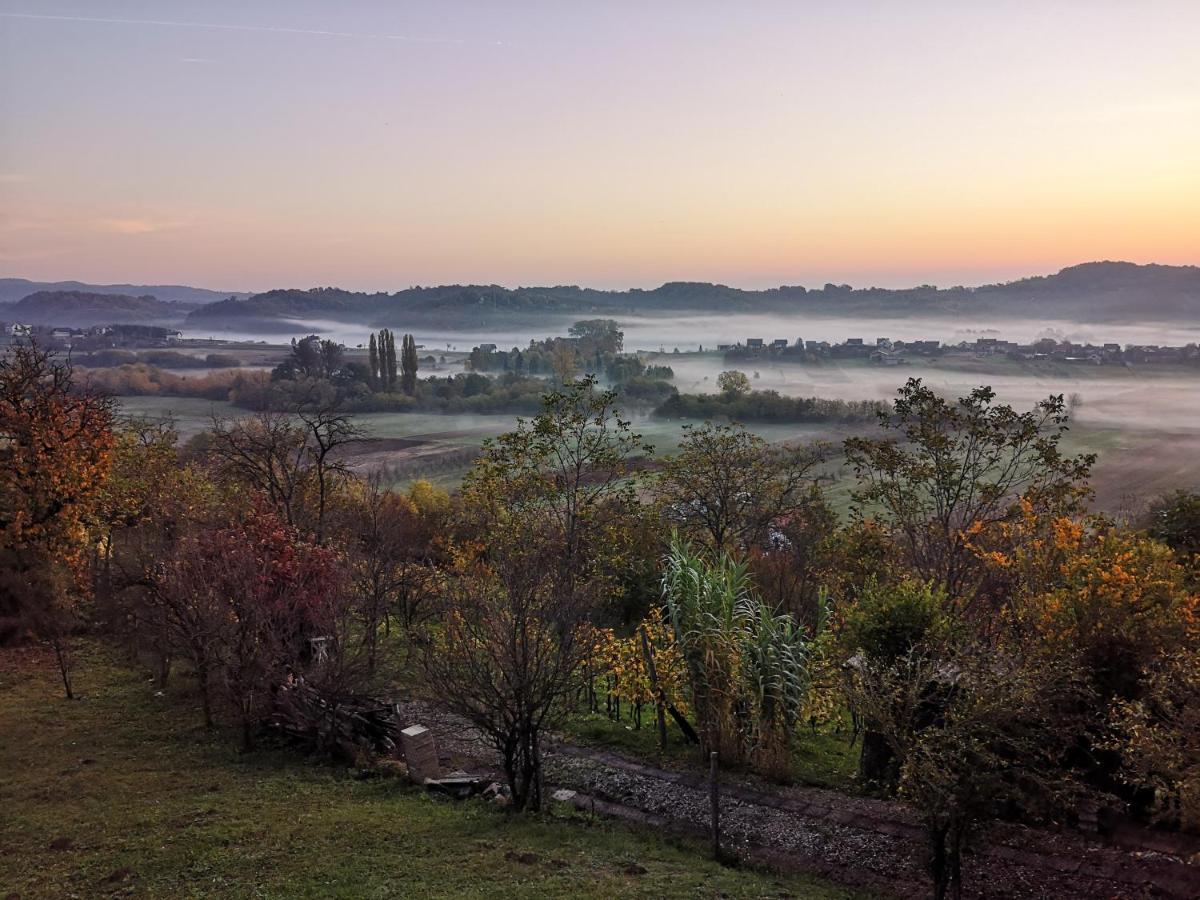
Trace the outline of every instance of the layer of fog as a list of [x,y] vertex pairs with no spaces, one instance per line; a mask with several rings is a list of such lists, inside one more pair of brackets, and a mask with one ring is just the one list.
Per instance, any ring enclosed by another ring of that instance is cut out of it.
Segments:
[[[1075,342],[1180,345],[1200,341],[1200,324],[1150,323],[1083,323],[1066,320],[1037,320],[946,317],[859,318],[707,313],[664,317],[617,316],[628,350],[695,350],[752,338],[839,341],[856,336],[872,342],[879,337],[904,340],[925,339],[956,343],[988,336],[1028,343],[1046,336]],[[530,340],[565,334],[572,320],[587,317],[580,314],[570,317],[548,316],[531,325],[499,325],[493,328],[460,329],[394,325],[393,332],[412,331],[418,342],[431,352],[442,350],[467,350],[481,343],[493,343],[502,348],[525,347]],[[365,345],[371,329],[364,325],[321,319],[305,320],[280,320],[280,330],[268,332],[241,329],[187,328],[184,337],[279,343],[314,332],[350,347]]]
[[955,369],[952,364],[920,362],[898,367],[875,367],[859,361],[842,363],[830,360],[821,365],[724,363],[720,356],[668,356],[663,358],[675,371],[674,385],[683,393],[715,393],[717,375],[726,368],[738,368],[751,376],[754,389],[775,390],[785,395],[850,400],[890,400],[908,377],[919,377],[944,396],[958,397],[981,385],[991,385],[1001,401],[1025,409],[1054,393],[1078,400],[1073,415],[1080,424],[1145,430],[1200,431],[1200,372],[1190,375],[1150,365],[1139,368],[1081,366],[1077,371],[1062,365],[1052,372],[1025,371],[1003,360],[995,360],[994,368],[1014,371],[988,371],[986,362],[975,371]]

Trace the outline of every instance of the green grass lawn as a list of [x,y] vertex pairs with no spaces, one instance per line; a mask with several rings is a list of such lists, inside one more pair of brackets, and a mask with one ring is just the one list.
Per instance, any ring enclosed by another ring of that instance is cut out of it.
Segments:
[[817,881],[721,867],[705,858],[697,845],[667,841],[652,833],[563,813],[554,818],[512,818],[480,801],[442,802],[395,780],[356,781],[343,770],[311,765],[278,751],[239,756],[232,736],[203,730],[190,685],[181,678],[160,695],[147,675],[124,667],[112,652],[90,644],[80,658],[77,676],[78,701],[63,700],[50,659],[40,651],[0,651],[0,896],[41,897],[527,897],[852,897],[852,893]]

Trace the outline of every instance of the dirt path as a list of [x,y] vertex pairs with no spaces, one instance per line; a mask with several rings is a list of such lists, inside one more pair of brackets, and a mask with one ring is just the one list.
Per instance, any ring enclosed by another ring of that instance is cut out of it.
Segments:
[[[878,895],[917,897],[928,894],[922,827],[913,812],[899,803],[846,795],[827,790],[793,786],[768,789],[732,780],[722,785],[721,817],[723,846],[743,858],[785,870],[815,873]],[[1186,841],[1174,836],[1158,840],[1152,832],[1126,833],[1124,847],[1082,835],[1000,823],[976,840],[964,863],[967,896],[978,898],[1063,898],[1200,898],[1200,865],[1189,865],[1178,854]],[[661,768],[604,750],[553,740],[545,753],[547,785],[576,791],[572,801],[578,808],[638,822],[663,830],[702,837],[708,834],[709,808],[707,780],[695,772]],[[456,768],[497,770],[495,752],[467,723],[420,703],[401,703],[401,714],[408,724],[418,721],[434,730],[443,762]]]

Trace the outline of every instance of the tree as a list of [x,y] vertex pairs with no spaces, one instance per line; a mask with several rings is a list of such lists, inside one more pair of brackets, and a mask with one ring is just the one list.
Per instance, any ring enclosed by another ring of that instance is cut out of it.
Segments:
[[0,363],[0,629],[6,625],[12,637],[27,628],[54,647],[67,698],[73,697],[70,673],[70,635],[76,623],[77,604],[90,593],[85,560],[89,525],[111,465],[114,414],[112,401],[75,383],[73,368],[32,343],[13,347]]
[[767,546],[773,529],[784,527],[788,520],[816,509],[821,503],[815,477],[817,468],[826,459],[826,445],[771,445],[758,435],[747,432],[743,426],[706,424],[699,428],[686,424],[678,455],[665,460],[656,491],[665,508],[667,517],[679,523],[690,535],[702,538],[715,548],[741,551],[753,546]]
[[291,354],[271,372],[274,380],[296,380],[301,377],[329,380],[342,369],[345,347],[331,340],[324,340],[314,334],[299,340],[293,338],[291,345]]
[[167,640],[197,668],[207,721],[212,722],[211,693],[214,685],[241,728],[244,749],[252,747],[254,727],[270,703],[272,694],[289,676],[302,674],[312,650],[311,640],[332,635],[344,596],[336,553],[306,541],[282,520],[263,498],[255,498],[245,510],[235,510],[228,521],[216,527],[199,529],[186,537],[156,573],[154,596]]
[[574,675],[593,649],[584,627],[608,601],[620,595],[619,575],[624,552],[625,526],[636,513],[636,489],[629,478],[628,457],[647,448],[616,413],[614,393],[596,391],[594,379],[587,378],[545,396],[541,413],[531,421],[519,420],[517,429],[486,443],[482,455],[465,481],[457,529],[461,541],[425,663],[430,685],[444,702],[490,734],[503,758],[517,808],[539,808],[542,802],[540,740],[543,729],[565,711],[566,692],[575,688]]
[[369,382],[372,389],[378,390],[380,386],[380,357],[376,334],[372,332],[369,338],[368,358]]
[[1183,564],[1196,564],[1198,578],[1200,578],[1200,494],[1180,490],[1171,495],[1159,498],[1152,504],[1145,518],[1145,525],[1150,535],[1170,546],[1178,555]]
[[334,406],[318,405],[314,407],[301,407],[293,416],[270,411],[230,422],[214,418],[208,452],[220,471],[262,493],[277,507],[288,525],[306,529],[320,543],[324,542],[326,513],[331,493],[345,483],[349,470],[337,451],[346,445],[361,439],[362,430]]
[[718,389],[728,398],[743,396],[751,392],[751,384],[749,379],[743,372],[736,370],[729,370],[719,374],[717,380]]
[[385,336],[385,343],[381,351],[384,364],[386,389],[390,391],[394,390],[397,382],[397,360],[394,335],[388,328],[381,333]]
[[616,321],[609,319],[595,319],[575,322],[568,330],[569,335],[577,339],[584,349],[586,355],[596,354],[603,356],[609,356],[621,353],[623,349],[623,332],[619,329]]
[[148,611],[145,593],[150,585],[147,574],[166,556],[192,520],[202,520],[217,491],[205,475],[180,458],[173,421],[129,420],[116,432],[110,471],[95,512],[95,542],[92,577],[96,599],[96,621],[113,634],[129,640],[131,651],[147,650],[157,658],[159,678],[164,684],[169,673],[170,655]]
[[339,502],[335,525],[338,542],[345,547],[356,600],[354,612],[359,618],[368,674],[375,673],[380,628],[390,634],[392,617],[397,615],[403,627],[411,630],[426,611],[425,600],[433,593],[439,577],[437,565],[443,562],[442,533],[447,513],[448,497],[427,483],[420,483],[407,495],[385,488],[377,476],[353,482]]
[[416,390],[418,363],[418,357],[414,338],[412,334],[404,334],[402,341],[401,368],[401,388],[404,393],[410,396],[414,395]]
[[1193,646],[1172,650],[1152,663],[1146,673],[1145,689],[1140,699],[1118,701],[1113,710],[1114,737],[1108,746],[1123,755],[1123,780],[1136,787],[1151,787],[1156,793],[1156,818],[1192,831],[1200,826],[1200,650]]
[[574,378],[578,369],[576,348],[565,342],[559,341],[554,344],[551,355],[551,369],[559,385],[567,386]]
[[520,528],[524,520],[545,517],[552,526],[539,532],[555,543],[561,562],[555,567],[562,587],[569,591],[579,582],[600,579],[611,583],[619,571],[624,552],[621,523],[630,523],[637,506],[636,473],[631,470],[631,458],[652,450],[617,412],[615,392],[597,390],[595,379],[589,376],[543,396],[542,412],[531,420],[519,419],[517,429],[485,442],[482,454],[463,484],[464,505],[473,512],[481,534],[495,540],[507,528]]
[[[543,803],[541,735],[563,717],[569,697],[575,693],[579,668],[592,651],[589,632],[582,627],[591,612],[585,592],[560,590],[554,573],[560,564],[553,539],[541,540],[535,528],[526,524],[520,531],[528,546],[520,547],[510,540],[488,549],[487,557],[464,561],[452,572],[442,598],[441,627],[434,632],[422,659],[427,682],[447,708],[467,719],[491,739],[502,759],[515,811],[540,809]],[[538,526],[549,526],[548,520],[538,520]]]
[[1084,485],[1095,455],[1065,457],[1058,448],[1067,423],[1062,396],[1050,397],[1028,412],[1018,414],[1010,406],[995,403],[995,392],[983,386],[951,404],[916,379],[908,379],[890,413],[880,413],[880,426],[904,439],[853,437],[844,442],[846,457],[862,484],[854,496],[854,516],[876,518],[901,548],[912,571],[923,581],[936,581],[957,602],[969,607],[979,574],[979,562],[971,541],[998,525],[1020,518],[1020,499],[1040,510],[1077,510],[1085,494]]
[[1075,732],[1070,717],[1080,690],[1070,661],[1031,649],[1008,648],[1002,652],[966,634],[949,631],[929,635],[903,653],[856,656],[847,668],[847,698],[877,729],[897,762],[899,795],[915,807],[924,821],[929,849],[928,863],[936,900],[952,895],[961,899],[964,881],[962,867],[964,846],[977,822],[997,816],[1015,805],[1028,822],[1061,806],[1063,794],[1077,792],[1065,762]]

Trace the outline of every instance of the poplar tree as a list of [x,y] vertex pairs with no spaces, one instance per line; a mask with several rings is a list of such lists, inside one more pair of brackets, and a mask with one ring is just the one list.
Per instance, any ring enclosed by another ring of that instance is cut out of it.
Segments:
[[401,356],[402,374],[401,387],[405,394],[411,396],[415,393],[418,367],[418,360],[414,337],[410,334],[404,334],[402,341],[402,352]]
[[379,355],[376,334],[372,331],[369,341],[369,376],[371,387],[376,390],[379,385]]
[[397,362],[394,335],[388,328],[383,331],[385,343],[383,350],[386,386],[389,391],[394,390],[397,378]]

